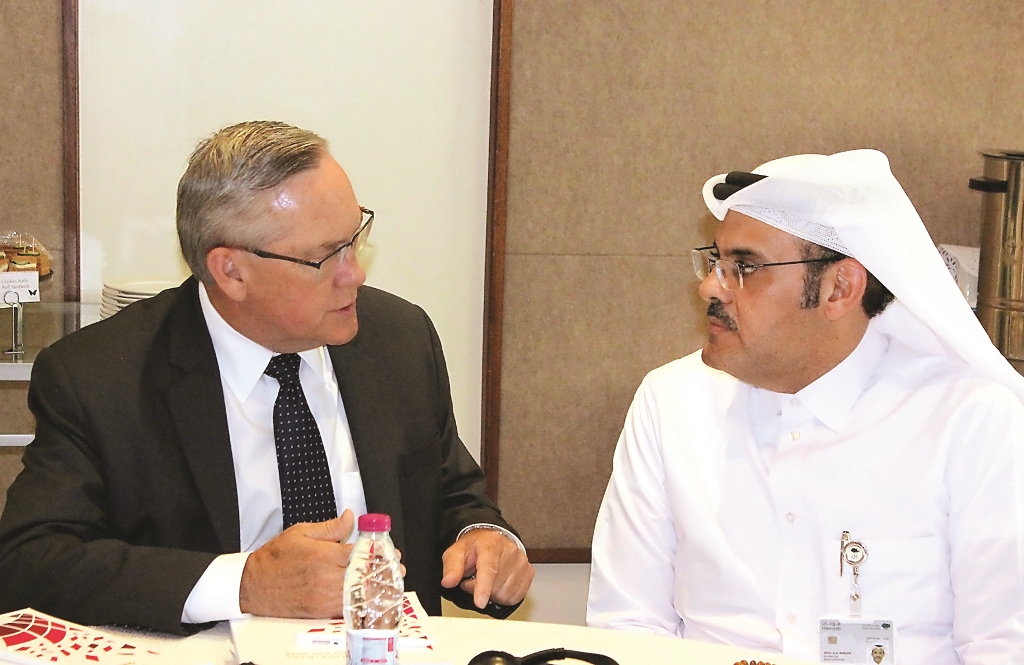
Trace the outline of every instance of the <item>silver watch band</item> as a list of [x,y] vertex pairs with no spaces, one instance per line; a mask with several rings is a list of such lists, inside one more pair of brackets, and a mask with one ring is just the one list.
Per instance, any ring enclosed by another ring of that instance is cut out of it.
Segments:
[[457,540],[466,534],[472,531],[480,529],[497,531],[517,545],[520,550],[525,553],[526,551],[525,547],[519,538],[513,533],[507,529],[497,525],[486,523],[476,523],[464,527],[459,533],[456,539]]

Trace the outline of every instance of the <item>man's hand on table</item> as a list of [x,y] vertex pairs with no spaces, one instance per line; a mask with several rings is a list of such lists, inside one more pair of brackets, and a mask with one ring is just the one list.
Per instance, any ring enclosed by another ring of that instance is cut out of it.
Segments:
[[444,552],[442,587],[452,588],[461,583],[462,589],[473,595],[475,607],[483,609],[490,600],[500,605],[515,605],[523,600],[534,578],[534,571],[525,554],[517,544],[497,531],[488,529],[476,529],[466,533]]
[[341,516],[321,523],[306,523],[294,525],[249,555],[243,570],[239,593],[240,611],[255,615],[288,618],[317,618],[338,617],[342,616],[344,576],[352,545],[344,544],[352,532],[354,521],[352,510],[345,510]]

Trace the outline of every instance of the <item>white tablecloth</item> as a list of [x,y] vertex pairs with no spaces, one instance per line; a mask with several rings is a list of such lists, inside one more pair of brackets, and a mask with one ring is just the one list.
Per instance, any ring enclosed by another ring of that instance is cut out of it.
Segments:
[[[805,665],[807,662],[743,648],[637,633],[531,622],[439,617],[428,617],[427,628],[436,645],[434,653],[418,658],[417,662],[447,663],[451,665],[466,665],[471,658],[480,652],[492,649],[503,650],[520,657],[544,649],[560,647],[582,651],[598,652],[613,657],[621,665],[731,665],[740,660],[759,660],[778,665]],[[143,642],[164,655],[167,662],[187,664],[234,665],[234,661],[228,625],[224,623],[186,639],[144,633],[130,632],[136,642]],[[344,663],[343,653],[336,653],[301,660],[305,662],[328,663]],[[282,662],[271,659],[256,665],[276,665]]]

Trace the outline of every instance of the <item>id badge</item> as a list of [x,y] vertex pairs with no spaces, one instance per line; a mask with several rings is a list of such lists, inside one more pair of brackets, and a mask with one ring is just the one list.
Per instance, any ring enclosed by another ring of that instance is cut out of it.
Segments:
[[855,663],[867,665],[895,665],[896,629],[893,622],[888,620],[874,620],[858,617],[847,618],[824,618],[819,620],[820,662],[825,663]]

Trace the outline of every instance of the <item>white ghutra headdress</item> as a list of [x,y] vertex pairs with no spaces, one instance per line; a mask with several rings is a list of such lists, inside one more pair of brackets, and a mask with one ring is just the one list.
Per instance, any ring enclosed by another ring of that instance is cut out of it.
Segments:
[[703,187],[704,202],[715,217],[722,221],[730,208],[798,237],[855,258],[895,295],[896,300],[871,322],[881,332],[927,353],[956,357],[1014,390],[1024,400],[1024,378],[1014,370],[992,343],[951,276],[915,208],[892,173],[886,155],[874,150],[856,150],[829,155],[806,154],[778,159],[759,166],[752,174],[738,173],[718,175],[708,180]]

